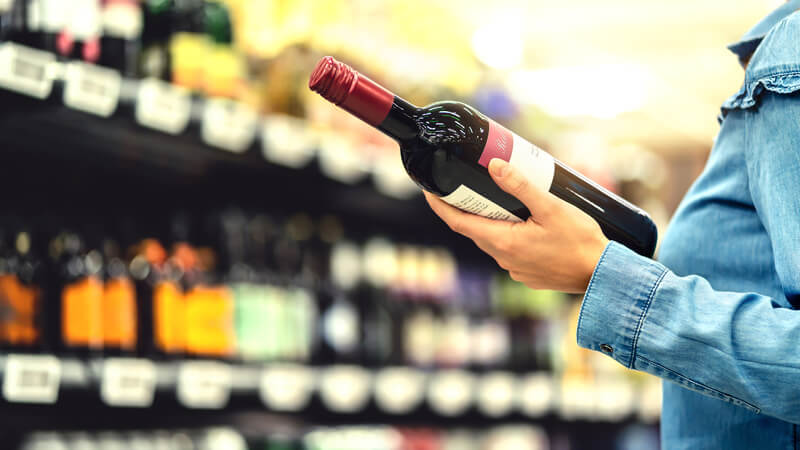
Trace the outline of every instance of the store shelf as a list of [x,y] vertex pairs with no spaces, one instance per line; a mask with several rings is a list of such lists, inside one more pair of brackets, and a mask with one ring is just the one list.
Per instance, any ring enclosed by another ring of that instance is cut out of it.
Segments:
[[[71,86],[89,81],[102,86],[106,70],[82,64],[83,77],[70,82],[70,64],[47,59],[42,68],[50,75],[46,89],[9,89],[16,86],[0,77],[0,143],[0,174],[3,187],[19,193],[9,202],[45,206],[38,199],[60,206],[67,202],[79,208],[98,204],[117,205],[128,210],[162,208],[166,210],[222,207],[232,204],[289,212],[298,210],[339,214],[356,223],[376,230],[419,238],[437,234],[444,239],[452,239],[425,204],[418,190],[408,189],[409,180],[375,162],[342,161],[343,167],[330,156],[336,149],[324,151],[326,137],[314,135],[310,140],[304,122],[288,136],[280,133],[267,144],[266,125],[272,119],[283,122],[285,118],[249,117],[242,119],[232,113],[226,124],[234,128],[252,119],[253,131],[220,138],[207,130],[207,123],[220,115],[215,110],[237,110],[235,102],[188,96],[187,123],[166,133],[164,123],[157,125],[141,118],[137,106],[142,101],[141,88],[145,82],[118,78],[114,88],[105,86],[107,92],[115,92],[113,100],[97,99],[76,103],[73,97],[91,96],[91,91],[68,95]],[[290,147],[301,139],[309,148],[293,148],[271,153],[279,163],[267,161],[265,155],[282,142]],[[1,60],[13,66],[16,56],[4,56]],[[6,55],[9,44],[0,44],[0,54]],[[83,197],[95,200],[91,202],[74,201]],[[162,89],[175,89],[163,84]]]
[[654,392],[652,384],[633,387],[629,382],[604,381],[602,385],[588,385],[579,390],[570,385],[569,390],[581,395],[564,395],[559,380],[549,373],[474,372],[462,370],[423,370],[407,367],[372,369],[348,365],[317,367],[294,364],[245,364],[195,360],[160,362],[138,359],[112,358],[85,360],[44,355],[6,354],[0,361],[5,406],[38,405],[39,409],[80,404],[80,409],[99,408],[160,412],[156,416],[177,411],[207,414],[217,411],[258,411],[317,418],[322,423],[388,423],[431,420],[437,422],[478,420],[482,423],[512,419],[614,423],[634,420],[653,422],[658,418],[660,389]]

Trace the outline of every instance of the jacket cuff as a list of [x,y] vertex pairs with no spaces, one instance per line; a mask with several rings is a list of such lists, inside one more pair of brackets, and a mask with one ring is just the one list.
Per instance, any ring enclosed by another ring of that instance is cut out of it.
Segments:
[[637,254],[619,243],[611,241],[606,247],[594,271],[582,302],[577,329],[577,342],[579,346],[604,353],[626,367],[632,368],[635,360],[637,341],[649,308],[657,289],[667,272],[666,267],[652,260]]

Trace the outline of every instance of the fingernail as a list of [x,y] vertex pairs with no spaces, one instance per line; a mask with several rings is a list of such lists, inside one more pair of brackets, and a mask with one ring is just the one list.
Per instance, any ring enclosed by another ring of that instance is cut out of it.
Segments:
[[510,165],[504,160],[497,158],[493,158],[489,164],[489,171],[493,176],[501,178],[507,175],[510,169]]

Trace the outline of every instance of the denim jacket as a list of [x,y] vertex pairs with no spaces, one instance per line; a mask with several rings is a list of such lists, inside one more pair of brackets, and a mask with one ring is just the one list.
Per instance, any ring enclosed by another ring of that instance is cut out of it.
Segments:
[[662,242],[658,262],[639,256],[616,242],[609,243],[597,265],[582,303],[577,334],[578,345],[606,354],[624,366],[663,378],[662,445],[664,449],[800,449],[800,266],[800,11],[800,0],[784,4],[730,48],[747,64],[743,87],[722,105],[721,127],[705,169],[682,200]]

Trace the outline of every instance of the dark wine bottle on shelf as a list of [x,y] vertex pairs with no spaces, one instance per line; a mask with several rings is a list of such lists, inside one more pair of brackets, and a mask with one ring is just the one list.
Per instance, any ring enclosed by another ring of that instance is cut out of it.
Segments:
[[136,288],[133,280],[130,275],[128,266],[122,257],[119,244],[111,238],[105,238],[103,244],[103,253],[105,261],[105,275],[102,310],[103,314],[103,332],[104,354],[113,356],[122,355],[131,356],[135,354],[137,341],[137,305]]
[[310,76],[309,87],[315,92],[396,140],[400,144],[402,161],[408,174],[423,189],[439,196],[445,201],[464,210],[490,218],[517,221],[527,220],[531,213],[519,200],[503,191],[492,181],[487,168],[491,159],[500,158],[521,169],[527,176],[531,184],[576,206],[596,220],[608,238],[620,242],[638,253],[649,257],[653,255],[657,239],[657,227],[645,212],[590,180],[466,104],[453,101],[438,102],[424,107],[418,107],[395,95],[350,67],[330,57],[324,57]]
[[65,231],[57,236],[52,246],[56,262],[56,279],[53,291],[54,301],[58,303],[60,314],[59,326],[60,332],[60,347],[64,352],[74,355],[82,356],[99,355],[103,345],[102,314],[103,288],[103,256],[98,250],[90,248],[82,236],[71,231]]
[[37,240],[29,228],[23,227],[7,235],[9,238],[0,243],[0,312],[0,340],[4,349],[14,351],[34,351],[42,348],[42,334],[44,305],[42,301],[43,265],[39,257],[40,252],[35,246]]

